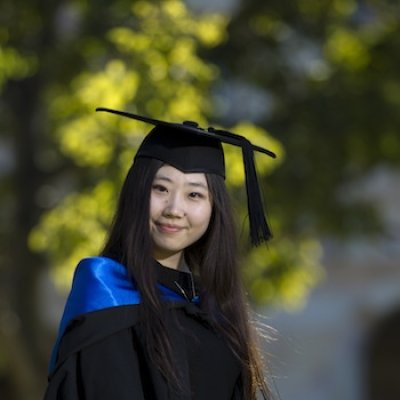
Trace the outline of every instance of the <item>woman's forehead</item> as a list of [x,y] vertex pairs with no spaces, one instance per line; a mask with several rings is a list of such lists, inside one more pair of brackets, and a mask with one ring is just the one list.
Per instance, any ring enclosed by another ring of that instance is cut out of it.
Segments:
[[208,187],[207,180],[205,174],[201,172],[190,172],[188,173],[183,171],[168,164],[163,164],[157,172],[154,179],[160,179],[173,182],[181,182],[191,184],[196,184]]

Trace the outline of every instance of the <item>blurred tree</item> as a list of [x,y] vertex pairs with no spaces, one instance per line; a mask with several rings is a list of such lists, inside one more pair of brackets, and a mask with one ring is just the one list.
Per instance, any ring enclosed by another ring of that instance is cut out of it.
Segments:
[[[298,304],[305,290],[315,282],[316,275],[304,272],[314,270],[312,260],[317,262],[319,247],[315,238],[333,235],[346,239],[352,236],[385,234],[375,204],[352,196],[351,187],[375,167],[383,164],[398,168],[400,159],[399,123],[400,63],[400,5],[392,1],[336,0],[268,1],[240,1],[228,26],[228,40],[206,55],[223,71],[214,91],[216,98],[227,99],[219,107],[221,121],[234,123],[236,119],[251,118],[266,129],[274,132],[285,148],[287,161],[269,177],[266,185],[269,189],[267,195],[278,238],[268,255],[262,258],[258,250],[251,256],[252,264],[261,267],[245,270],[248,284],[258,299],[287,298]],[[265,257],[270,260],[269,267],[261,266]],[[281,258],[279,248],[288,256]],[[305,266],[301,260],[301,254],[306,257]],[[305,285],[291,285],[301,280]]]
[[[299,235],[333,233],[343,236],[379,232],[381,227],[373,206],[350,197],[348,188],[374,167],[382,163],[398,167],[400,160],[400,146],[398,130],[400,123],[400,76],[398,72],[400,67],[400,6],[397,2],[365,0],[277,1],[263,2],[252,0],[242,1],[228,27],[229,40],[213,52],[212,58],[224,72],[217,93],[238,82],[251,88],[259,100],[257,122],[276,134],[283,143],[288,160],[268,179],[272,194],[272,214],[282,222],[285,234]],[[239,113],[232,113],[233,106],[226,105],[221,111],[221,119],[243,118],[243,113],[254,111],[242,107]]]
[[[34,374],[44,365],[43,355],[45,342],[36,303],[37,282],[42,263],[39,256],[32,253],[27,246],[27,237],[32,227],[37,223],[40,211],[36,201],[38,190],[44,181],[43,171],[38,167],[39,147],[45,151],[48,143],[45,133],[47,132],[46,115],[42,98],[46,81],[52,73],[48,69],[49,65],[44,60],[44,56],[50,57],[51,45],[54,39],[54,7],[46,2],[38,4],[32,3],[22,5],[17,2],[5,1],[0,3],[0,85],[2,97],[0,101],[2,162],[1,174],[4,179],[1,185],[1,215],[0,314],[0,389],[2,398],[13,399],[35,399],[42,387],[40,378]],[[59,69],[58,60],[53,61],[54,72]]]

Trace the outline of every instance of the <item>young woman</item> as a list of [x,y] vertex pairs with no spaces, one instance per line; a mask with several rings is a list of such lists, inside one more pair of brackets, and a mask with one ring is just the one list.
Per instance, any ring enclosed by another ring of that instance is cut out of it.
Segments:
[[242,146],[245,160],[248,196],[255,196],[248,202],[253,243],[269,238],[269,230],[262,212],[252,156],[254,149],[272,155],[269,151],[254,147],[242,137],[226,132],[213,130],[203,131],[192,123],[174,124],[153,120],[114,110],[99,109],[156,124],[140,147],[122,188],[114,222],[101,256],[82,259],[76,270],[71,291],[66,305],[50,367],[49,384],[44,400],[115,400],[179,400],[255,400],[257,390],[268,400],[272,397],[263,376],[263,370],[239,276],[236,251],[236,237],[232,213],[224,181],[225,169],[221,141]]

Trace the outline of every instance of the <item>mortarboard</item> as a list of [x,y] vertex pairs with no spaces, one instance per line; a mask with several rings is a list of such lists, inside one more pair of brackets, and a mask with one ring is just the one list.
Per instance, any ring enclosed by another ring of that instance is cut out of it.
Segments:
[[173,166],[186,173],[200,172],[217,174],[225,178],[225,163],[222,142],[241,147],[245,171],[247,199],[251,241],[254,246],[271,238],[272,234],[266,220],[254,161],[254,150],[275,158],[276,156],[272,151],[253,145],[244,137],[234,133],[210,127],[206,129],[200,128],[196,122],[188,121],[181,123],[166,122],[122,111],[99,107],[95,111],[102,111],[145,122],[155,126],[144,139],[134,158],[144,157],[157,159]]

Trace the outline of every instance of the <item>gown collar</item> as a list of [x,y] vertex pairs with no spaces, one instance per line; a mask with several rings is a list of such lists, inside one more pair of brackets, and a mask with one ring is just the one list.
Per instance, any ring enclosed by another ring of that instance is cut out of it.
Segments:
[[182,296],[187,300],[191,302],[197,302],[199,297],[198,298],[199,290],[199,285],[198,278],[194,276],[192,272],[187,267],[187,270],[180,270],[174,269],[164,266],[155,260],[156,267],[157,279],[158,283],[167,288]]

